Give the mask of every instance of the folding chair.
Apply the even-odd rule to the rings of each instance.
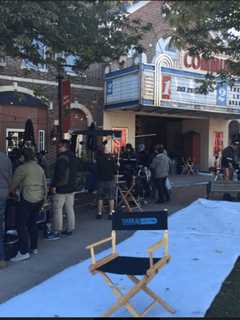
[[[112,220],[112,232],[111,237],[105,239],[90,245],[86,248],[91,251],[92,263],[90,266],[90,270],[92,274],[99,273],[110,287],[118,298],[116,303],[111,306],[103,315],[105,318],[110,316],[121,307],[125,307],[134,317],[144,317],[152,308],[157,302],[170,313],[175,313],[175,310],[158,296],[157,294],[147,287],[148,283],[154,278],[158,271],[166,265],[170,259],[168,252],[168,226],[167,222],[168,216],[168,210],[165,209],[157,212],[143,211],[145,212],[118,213],[114,214]],[[119,256],[116,250],[116,230],[163,230],[163,238],[147,248],[148,257]],[[130,299],[137,294],[141,289],[153,299],[153,302],[148,305],[142,313],[138,312],[129,302]],[[125,294],[123,294],[106,273],[119,274],[125,274],[135,285]],[[107,242],[112,241],[112,253],[105,257],[96,261],[95,253],[94,251],[95,247]],[[163,246],[164,255],[160,258],[154,258],[153,254],[155,250],[161,248],[159,247]],[[143,276],[140,278],[136,277],[138,276]]]
[[[130,187],[126,187],[126,181],[122,180],[119,180],[117,184],[117,188],[116,195],[117,193],[116,205],[116,209],[120,208],[124,203],[127,208],[128,212],[132,212],[133,207],[134,208],[130,203],[132,202],[138,209],[138,210],[142,211],[142,209],[139,203],[133,194],[136,183],[136,177],[134,176],[131,184]],[[120,202],[118,199],[118,193],[120,196]]]

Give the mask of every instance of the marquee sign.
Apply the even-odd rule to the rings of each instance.
[[[123,69],[122,69],[105,74],[105,105],[113,106],[113,105],[117,104],[117,108],[120,104],[125,105],[131,105],[134,103],[138,104],[139,102],[140,87],[139,72],[139,66],[133,66]]]
[[[189,69],[189,68],[200,71],[211,72],[220,72],[223,70],[227,70],[227,64],[226,59],[221,59],[216,57],[208,60],[203,58],[199,55],[192,56],[187,52],[186,52],[183,57],[183,65],[184,67]]]
[[[122,108],[136,106],[147,106],[159,108],[169,108],[204,111],[219,113],[240,114],[240,82],[231,87],[223,83],[218,83],[214,91],[210,91],[206,94],[202,93],[200,89],[201,83],[205,76],[202,72],[190,71],[178,68],[168,67],[163,66],[157,67],[153,64],[140,64],[142,65],[116,71],[106,76],[105,83],[105,106],[112,108]],[[200,58],[191,58],[186,54],[185,59],[188,66],[202,71],[208,67]],[[215,58],[208,66],[213,71],[223,67],[223,60]]]
[[[195,73],[190,78],[191,72],[180,72],[176,69],[164,68],[164,72],[162,72],[162,82],[161,87],[162,91],[161,100],[163,100],[167,100],[170,102],[176,102],[181,103],[183,109],[185,104],[187,109],[187,104],[202,106],[200,105],[206,106],[206,109],[210,110],[212,107],[212,111],[218,111],[213,107],[219,107],[223,109],[221,110],[227,109],[228,112],[240,112],[240,83],[232,87],[228,87],[226,83],[222,84],[222,83],[217,84],[216,89],[205,94],[201,92],[200,87],[201,83],[198,81],[202,78],[197,78]],[[169,75],[168,73],[166,70],[169,70]],[[160,102],[161,107],[161,101]]]

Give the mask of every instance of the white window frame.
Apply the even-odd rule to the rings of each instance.
[[[45,141],[46,143],[46,139],[45,130],[41,129],[38,132],[38,150],[39,152],[44,151],[45,151],[46,146]]]
[[[10,128],[6,128],[6,138],[7,138],[8,137],[8,133],[12,131],[17,132],[23,132],[26,130],[22,129]],[[8,155],[8,140],[6,139],[6,152]]]

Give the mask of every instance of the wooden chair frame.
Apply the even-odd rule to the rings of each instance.
[[[148,283],[151,281],[161,268],[165,266],[169,261],[171,257],[168,254],[168,231],[164,229],[163,237],[161,240],[155,243],[147,248],[147,252],[149,256],[149,264],[150,266],[143,278],[141,280],[134,275],[126,275],[135,285],[124,295],[119,289],[103,271],[96,270],[101,266],[113,260],[119,256],[116,250],[116,231],[114,230],[111,235],[112,236],[87,246],[91,253],[92,264],[90,266],[90,272],[93,274],[99,273],[103,277],[105,281],[110,287],[113,291],[113,294],[117,297],[117,301],[101,316],[108,317],[110,316],[121,307],[125,307],[134,317],[144,317],[153,307],[157,302],[170,313],[175,313],[175,310],[155,293],[147,287]],[[138,312],[129,302],[130,299],[137,294],[141,289],[152,298],[153,298],[153,302],[148,305],[142,313]],[[98,246],[110,241],[112,242],[112,253],[109,255],[97,261],[95,255],[94,249]],[[154,252],[161,247],[162,245],[164,249],[164,255],[158,262],[154,263],[153,256]]]
[[[129,201],[133,201],[134,205],[135,204],[139,211],[142,211],[142,209],[140,205],[134,196],[132,192],[133,192],[135,185],[135,177],[133,177],[133,180],[131,186],[126,190],[124,190],[120,184],[120,183],[117,184],[117,188],[118,188],[117,192],[119,192],[121,196],[121,200],[120,201],[116,201],[116,206],[119,207],[124,203],[126,205],[128,212],[132,212],[132,208],[129,203]]]

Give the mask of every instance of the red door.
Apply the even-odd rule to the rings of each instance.
[[[183,140],[184,138],[183,144],[184,142],[184,155],[185,159],[191,158],[192,162],[198,165],[200,164],[200,134],[195,132],[189,132],[185,134]]]

